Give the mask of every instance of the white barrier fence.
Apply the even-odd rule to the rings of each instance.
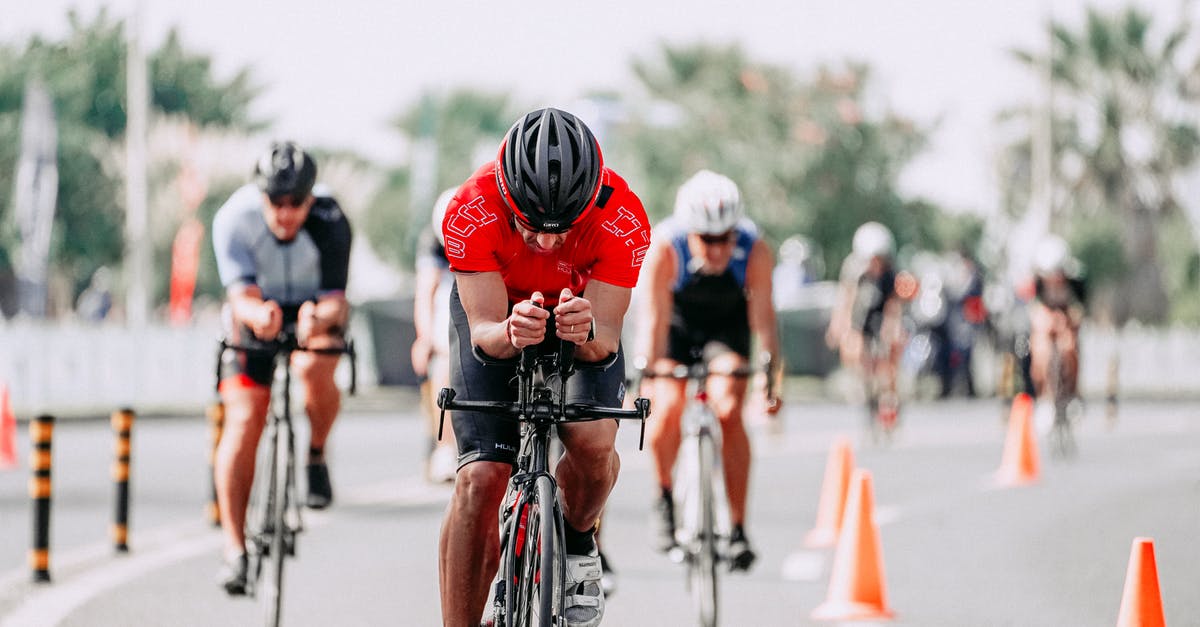
[[[1116,356],[1118,395],[1126,396],[1178,398],[1187,397],[1200,397],[1200,330],[1179,328],[1155,329],[1130,326],[1120,331],[1086,327],[1081,330],[1080,345],[1080,387],[1086,396],[1102,396],[1106,394],[1110,373],[1110,360]]]
[[[129,407],[140,413],[195,413],[202,416],[205,405],[215,398],[215,366],[220,332],[217,324],[180,328],[154,325],[138,331],[117,326],[95,326],[72,324],[41,324],[24,321],[0,327],[0,383],[8,384],[13,411],[22,419],[46,412],[59,417],[107,415],[118,408]],[[369,347],[363,347],[359,357],[359,384],[374,385],[373,368],[366,368],[363,357],[371,354]],[[345,359],[337,376],[344,386],[349,383]]]
[[[0,327],[0,383],[8,384],[14,411],[23,419],[43,412],[62,417],[77,415],[106,415],[119,407],[130,407],[139,412],[202,413],[204,405],[214,398],[214,370],[218,332],[216,325],[183,328],[151,327],[138,331],[113,326],[51,325],[21,322]],[[1104,397],[1109,379],[1110,357],[1119,355],[1117,374],[1120,395],[1147,397],[1200,397],[1200,330],[1128,328],[1120,332],[1086,327],[1081,334],[1081,386],[1085,396]],[[359,350],[359,384],[375,385],[370,338],[359,325],[355,333]],[[348,378],[345,359],[338,377],[344,386]]]

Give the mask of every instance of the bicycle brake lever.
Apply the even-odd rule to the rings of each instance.
[[[439,396],[437,402],[439,409],[439,422],[437,439],[440,443],[442,439],[444,428],[445,409],[446,405],[452,403],[456,393],[452,388],[442,388],[439,392]]]

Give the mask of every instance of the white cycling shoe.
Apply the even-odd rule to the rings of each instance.
[[[598,555],[571,555],[566,555],[565,608],[564,612],[568,627],[596,627],[600,624],[604,611],[604,592],[601,585],[602,569]]]

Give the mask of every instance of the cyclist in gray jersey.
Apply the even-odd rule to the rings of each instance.
[[[254,182],[237,190],[215,215],[212,232],[219,274],[227,294],[231,341],[238,345],[266,345],[284,332],[293,334],[299,344],[313,348],[340,348],[349,310],[345,295],[351,238],[349,223],[334,199],[319,186],[315,187],[316,163],[292,142],[274,143],[255,165]],[[255,468],[256,450],[269,407],[273,360],[269,354],[227,351],[223,360],[220,394],[225,407],[225,425],[213,465],[221,520],[225,537],[224,564],[217,578],[228,594],[245,594],[247,561],[245,551],[244,521]],[[340,394],[333,377],[339,356],[297,352],[292,355],[292,366],[298,379],[304,383],[303,403],[311,424],[307,506],[318,509],[328,506],[333,497],[323,448],[340,406]]]

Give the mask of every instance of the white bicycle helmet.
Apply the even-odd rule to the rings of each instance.
[[[742,216],[742,205],[737,185],[727,177],[708,170],[700,170],[680,186],[677,193],[674,214],[689,232],[710,235],[725,233],[733,229]]]
[[[431,217],[431,226],[440,245],[445,245],[442,224],[449,204],[457,192],[458,187],[454,187],[444,190],[438,197],[433,206]]]
[[[1068,244],[1059,236],[1051,234],[1046,236],[1038,243],[1034,257],[1034,269],[1040,276],[1046,276],[1058,272],[1065,272],[1071,258]]]
[[[890,257],[894,254],[895,244],[891,231],[885,226],[877,222],[866,222],[858,228],[853,236],[852,245],[853,254],[863,260],[867,260],[877,257]]]

